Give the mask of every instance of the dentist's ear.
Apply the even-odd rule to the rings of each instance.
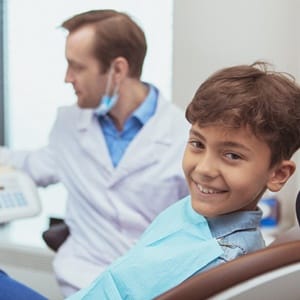
[[[120,57],[115,58],[112,63],[113,72],[113,76],[115,81],[120,83],[124,78],[128,76],[129,72],[129,66],[128,62],[125,58],[120,56]]]
[[[293,174],[294,173],[296,168],[296,164],[293,161],[289,160],[283,160],[282,162],[275,166],[273,171],[271,174],[267,184],[267,188],[271,191],[273,192],[277,192],[281,190],[284,185]]]

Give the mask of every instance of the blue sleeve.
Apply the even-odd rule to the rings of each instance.
[[[8,276],[7,274],[0,270],[0,300],[14,300],[18,299],[19,300],[45,300],[48,299],[28,287],[22,284]]]

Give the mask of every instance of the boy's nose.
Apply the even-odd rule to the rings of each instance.
[[[218,176],[219,174],[216,158],[215,158],[208,154],[206,154],[202,156],[198,163],[196,167],[196,171],[202,180],[207,180],[212,179]]]

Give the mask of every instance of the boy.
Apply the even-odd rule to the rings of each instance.
[[[196,273],[263,247],[264,242],[258,226],[262,215],[256,204],[267,189],[277,193],[295,171],[295,163],[289,159],[300,147],[300,89],[291,79],[280,73],[268,71],[266,63],[257,63],[249,66],[243,65],[224,69],[214,74],[200,86],[186,112],[186,118],[192,125],[183,160],[183,167],[190,191],[190,196],[171,206],[159,215],[149,227],[138,242],[127,254],[117,261],[95,280],[92,286],[75,294],[71,299],[152,299]]]

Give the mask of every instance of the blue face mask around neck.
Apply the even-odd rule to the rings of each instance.
[[[110,95],[109,91],[110,89],[113,72],[113,67],[111,67],[109,71],[108,78],[106,86],[105,93],[101,98],[98,106],[95,110],[95,113],[100,116],[102,116],[108,113],[116,104],[119,97],[118,90],[119,89],[118,84],[114,89],[114,91],[112,95]]]
[[[95,109],[96,114],[100,116],[102,116],[106,114],[114,107],[117,102],[118,98],[118,94],[116,93],[115,93],[111,96],[106,94],[102,96],[99,106]]]

